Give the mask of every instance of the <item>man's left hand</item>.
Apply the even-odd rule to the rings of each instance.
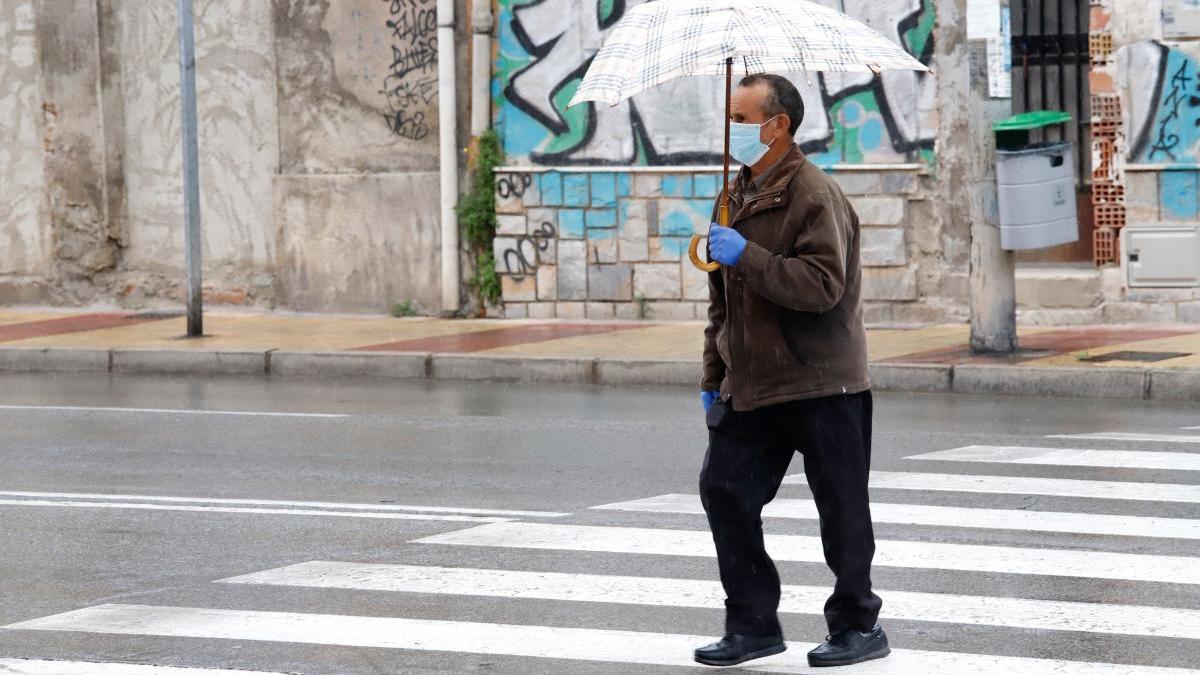
[[[713,224],[709,232],[709,254],[711,259],[727,266],[736,265],[745,250],[747,243],[746,239],[734,229]]]

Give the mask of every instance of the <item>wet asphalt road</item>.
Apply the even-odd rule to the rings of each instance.
[[[567,513],[516,517],[520,522],[704,531],[702,514],[596,510],[590,507],[669,494],[694,495],[706,436],[696,392],[676,389],[618,389],[414,382],[4,375],[0,389],[0,492],[0,501],[0,626],[105,604],[286,612],[701,635],[720,633],[720,609],[445,594],[213,583],[221,579],[311,561],[347,561],[459,568],[716,580],[716,562],[711,557],[413,543],[417,539],[476,526],[487,521],[337,517],[294,501],[414,507],[397,513],[451,515],[440,508]],[[978,445],[1200,454],[1200,442],[1047,438],[1101,432],[1200,436],[1200,413],[1195,404],[881,395],[877,397],[873,470],[1133,482],[1200,486],[1200,470],[912,460],[911,455]],[[514,656],[502,649],[486,654],[341,645],[0,628],[0,657],[133,663],[305,673],[684,673],[687,668]],[[894,648],[1200,669],[1200,640],[894,619],[885,623]],[[1200,610],[1200,586],[1194,577],[1176,583],[878,566],[872,576],[888,610],[888,590]],[[1200,539],[1056,532],[877,522],[876,539],[1200,558]],[[1200,503],[873,488],[873,502],[1199,520]],[[814,643],[826,634],[818,605],[783,619],[788,640]],[[832,578],[821,563],[780,562],[783,583],[827,586]],[[816,535],[815,520],[768,517],[765,528],[771,534]],[[808,498],[803,485],[784,485],[780,498]],[[101,508],[95,495],[126,495]]]

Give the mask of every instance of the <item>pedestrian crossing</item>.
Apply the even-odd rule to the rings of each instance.
[[[1200,454],[1180,452],[1133,451],[1005,446],[977,445],[914,455],[906,459],[1046,465],[1190,471],[1200,471]]]
[[[721,606],[725,595],[718,581],[668,578],[447,567],[314,561],[226,579],[222,583],[373,591],[611,603],[668,607],[712,608]],[[882,619],[889,619],[1094,633],[1190,638],[1200,634],[1200,610],[1092,603],[1034,600],[1000,597],[878,590],[887,599]],[[819,614],[829,591],[828,587],[784,585],[779,611],[794,614]]]
[[[1168,518],[1119,515],[937,506],[872,502],[871,507],[872,520],[877,523],[891,523],[959,528],[969,528],[1123,536],[1139,536],[1159,538],[1200,539],[1200,519]],[[656,513],[704,514],[699,495],[668,494],[644,499],[598,506],[593,509]],[[777,498],[765,507],[763,517],[814,520],[820,518],[812,499]]]
[[[1189,503],[1200,504],[1200,485],[1131,482],[1034,477],[879,471],[872,471],[870,477],[871,490],[885,489],[926,492],[951,492],[1002,495],[1018,495],[1135,501]],[[785,477],[784,485],[806,484],[805,475],[798,474]]]
[[[1142,655],[1122,653],[1124,662],[1050,658],[1055,641],[1092,644],[1121,639],[1173,640],[1200,662],[1200,607],[1160,606],[1153,603],[1080,601],[1065,593],[1032,595],[1036,583],[1123,584],[1135,589],[1200,587],[1200,549],[1179,547],[1200,539],[1200,518],[1122,514],[1122,503],[1200,505],[1200,484],[875,470],[871,489],[943,495],[950,504],[906,504],[881,499],[871,505],[875,522],[936,528],[932,542],[880,537],[874,563],[879,570],[925,570],[988,583],[959,585],[969,592],[877,588],[885,603],[881,620],[925,627],[923,634],[940,630],[1027,631],[1044,647],[1025,656],[957,647],[953,639],[907,645],[895,640],[890,658],[853,667],[856,674],[893,675],[938,671],[946,673],[1092,675],[1198,675],[1200,669],[1137,664]],[[489,599],[506,603],[550,602],[572,607],[655,608],[707,612],[718,631],[724,594],[717,579],[673,575],[656,561],[712,558],[715,553],[697,495],[671,493],[597,505],[580,514],[545,511],[483,511],[450,507],[359,508],[355,514],[410,515],[410,508],[467,521],[441,526],[450,530],[414,537],[387,562],[315,559],[213,579],[225,599],[303,589],[387,596],[403,609],[403,598]],[[429,618],[400,614],[383,616],[188,604],[99,604],[11,624],[3,630],[209,641],[241,641],[531,659],[527,672],[561,673],[569,661],[611,664],[611,672],[658,667],[697,669],[691,651],[714,637],[669,630],[628,630],[621,626],[547,625],[471,615]],[[977,445],[915,454],[904,459],[969,462],[1036,474],[1038,467],[1098,467],[1127,472],[1150,469],[1186,478],[1200,467],[1200,451],[1185,447],[1175,451]],[[773,520],[816,521],[811,501],[786,492],[765,509],[768,550],[777,561],[825,565],[818,536],[771,533]],[[0,675],[195,675],[230,671],[122,664],[0,659]],[[350,511],[328,503],[90,495],[79,500],[123,508],[130,504],[193,508],[314,510],[323,515]],[[785,579],[780,612],[818,621],[829,590],[827,571],[811,578]],[[971,494],[1023,498],[1041,496],[1072,500],[1105,500],[1104,513],[971,506]],[[964,529],[1022,534],[1039,533],[1124,537],[1068,545],[1048,539],[1002,545],[947,542]],[[742,668],[745,672],[812,673],[804,657],[811,644],[796,642],[785,652]],[[12,501],[62,500],[70,495],[55,493],[0,493]],[[554,551],[578,561],[572,571],[544,569],[561,558],[535,556]],[[625,561],[637,574],[608,573],[601,560]],[[785,491],[805,481],[800,475],[785,478]],[[994,592],[996,579],[1005,579],[1007,592]],[[620,524],[594,522],[620,514]],[[1180,440],[1141,441],[1182,446]],[[427,564],[441,555],[453,564]]]
[[[65,660],[19,659],[0,659],[0,675],[247,675],[247,671],[239,670],[161,666],[126,663],[73,661]],[[256,671],[257,675],[286,675],[283,673],[271,673],[263,671]]]

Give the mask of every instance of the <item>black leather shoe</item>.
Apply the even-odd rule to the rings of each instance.
[[[702,664],[716,666],[730,666],[780,653],[787,650],[782,635],[760,637],[732,634],[726,636],[719,641],[695,650],[695,660]]]
[[[811,667],[838,666],[854,664],[887,656],[890,652],[886,636],[881,627],[877,625],[869,632],[861,632],[855,629],[848,629],[827,638],[825,642],[808,653],[808,662]]]

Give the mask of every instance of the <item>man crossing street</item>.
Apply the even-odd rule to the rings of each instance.
[[[887,637],[876,623],[882,600],[872,592],[870,573],[874,542],[868,496],[872,411],[861,303],[860,232],[856,214],[836,183],[806,158],[793,141],[803,118],[803,104],[797,89],[783,77],[754,74],[742,80],[732,96],[730,155],[744,165],[730,189],[730,227],[711,226],[708,256],[722,265],[709,275],[710,301],[701,392],[710,439],[700,478],[701,495],[717,551],[721,579],[727,596],[725,637],[695,652],[698,663],[729,666],[785,650],[778,614],[780,579],[764,544],[760,511],[774,498],[795,451],[803,456],[804,470],[818,510],[825,558],[837,581],[824,609],[830,637],[807,656],[811,666],[847,665],[888,655]]]

